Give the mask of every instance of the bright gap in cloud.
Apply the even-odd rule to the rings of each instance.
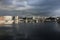
[[[60,8],[55,10],[51,13],[55,16],[60,16]]]

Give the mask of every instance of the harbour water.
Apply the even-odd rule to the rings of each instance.
[[[45,23],[22,23],[9,25],[4,25],[2,26],[1,24],[0,29],[0,40],[59,40],[60,38],[60,24],[59,24],[55,22],[47,22]]]

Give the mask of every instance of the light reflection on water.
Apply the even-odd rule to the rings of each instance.
[[[60,32],[60,24],[59,23],[55,23],[55,28],[54,26],[55,31],[56,31]]]
[[[60,33],[60,24],[52,22],[48,22],[46,23],[25,23],[17,24],[9,25],[5,25],[0,27],[0,30],[4,30],[7,34],[8,32],[8,35],[12,36],[12,39],[10,40],[46,40],[44,39],[48,40],[53,38],[54,40],[56,37],[56,40],[59,38],[60,34],[59,31]],[[0,33],[1,33],[1,32],[0,31]],[[59,36],[58,37],[58,35],[59,35]],[[50,39],[50,37],[51,37],[51,38]]]

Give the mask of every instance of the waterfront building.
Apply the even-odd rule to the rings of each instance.
[[[35,18],[37,17],[33,16],[33,20],[37,19]]]
[[[60,24],[60,17],[57,17],[56,19],[58,24],[59,22]]]
[[[13,16],[4,16],[5,18],[5,20],[12,20]]]
[[[46,22],[55,22],[56,20],[56,18],[52,17],[48,17],[50,18],[46,18],[45,21]]]
[[[14,20],[12,20],[13,16],[4,16],[5,20],[4,18],[5,22],[4,24],[13,24]]]
[[[19,17],[17,16],[15,16],[15,23],[18,24],[19,22]]]
[[[24,21],[23,17],[19,17],[19,23],[24,23]]]
[[[2,16],[0,16],[0,24],[4,24],[5,20],[6,19]]]
[[[0,16],[0,24],[12,24],[13,23],[12,16]]]
[[[32,17],[26,17],[27,24],[28,23],[32,23]]]
[[[51,21],[55,21],[53,22],[57,21],[60,22],[60,17],[54,18],[56,17],[43,17],[37,16],[29,17],[25,17],[13,16],[0,16],[0,24],[13,24],[13,22],[17,24],[20,23],[40,23],[41,22],[42,23],[48,21],[48,22]]]
[[[35,23],[39,23],[43,21],[43,18],[39,16],[33,16],[33,19]]]

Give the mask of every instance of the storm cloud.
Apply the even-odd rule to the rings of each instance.
[[[60,14],[60,0],[0,0],[0,15],[19,15],[19,16],[23,15],[27,16],[28,15],[33,15],[46,16],[59,16]]]

